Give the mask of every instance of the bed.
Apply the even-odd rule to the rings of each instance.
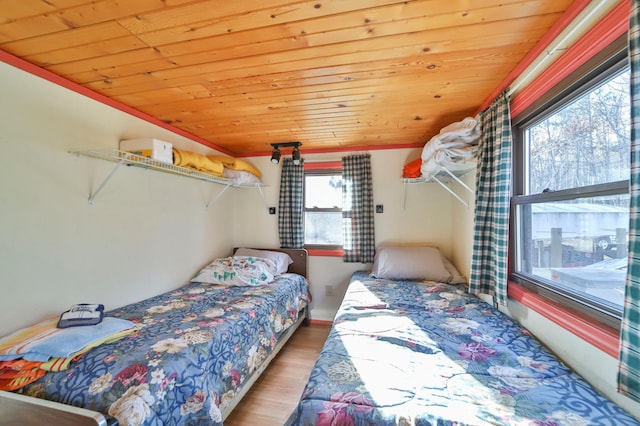
[[[535,425],[638,425],[637,421],[598,392],[564,365],[525,330],[496,309],[466,292],[464,285],[454,285],[441,269],[422,280],[386,278],[374,261],[373,278],[367,270],[354,273],[327,340],[311,373],[298,405],[288,420],[287,425],[462,425],[501,424]],[[415,275],[420,266],[413,265],[407,275]]]
[[[267,285],[232,286],[203,282],[208,265],[187,284],[175,290],[108,312],[106,316],[130,320],[139,326],[136,332],[115,342],[91,349],[65,371],[50,373],[21,389],[19,393],[92,410],[117,418],[121,425],[221,425],[226,417],[294,331],[305,319],[309,297],[306,269],[307,259],[305,250],[269,250],[269,252],[285,252],[294,262],[288,266],[289,272],[281,274]],[[238,259],[256,259],[237,255]]]

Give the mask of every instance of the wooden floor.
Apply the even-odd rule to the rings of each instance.
[[[224,426],[278,426],[283,424],[296,406],[312,368],[328,335],[330,327],[327,325],[314,324],[307,326],[301,326],[294,334],[279,354],[231,414],[224,422]]]

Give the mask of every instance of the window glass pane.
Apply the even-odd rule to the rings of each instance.
[[[305,244],[312,245],[342,245],[343,241],[342,236],[342,212],[305,212]]]
[[[630,147],[629,74],[628,70],[612,78],[526,130],[524,135],[525,141],[528,145],[528,183],[525,190],[527,194],[537,194],[546,189],[560,190],[624,180],[628,179],[630,167]]]
[[[627,240],[629,216],[629,194],[611,196],[584,198],[579,200],[546,202],[516,205],[517,242],[516,271],[544,280],[552,287],[576,296],[605,306],[615,311],[621,311],[623,302],[627,264]]]
[[[342,208],[342,178],[340,174],[335,175],[307,175],[305,178],[305,208]]]

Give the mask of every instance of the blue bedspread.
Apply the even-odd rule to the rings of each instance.
[[[601,395],[564,365],[524,329],[494,308],[465,292],[463,287],[434,283],[418,283],[372,279],[362,271],[353,276],[345,298],[337,314],[329,337],[311,374],[298,406],[287,423],[299,425],[537,425],[638,425],[637,421]]]
[[[192,283],[173,291],[106,313],[106,315],[130,320],[139,325],[139,331],[116,342],[93,349],[63,372],[48,374],[24,389],[23,393],[93,410],[114,416],[124,425],[222,425],[221,411],[260,364],[273,350],[280,335],[298,319],[299,312],[308,302],[307,281],[300,275],[284,274],[273,284],[255,287],[229,287],[197,283]]]

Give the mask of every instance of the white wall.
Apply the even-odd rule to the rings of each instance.
[[[403,186],[402,169],[405,164],[419,157],[422,149],[371,150],[374,191],[374,203],[384,205],[384,213],[375,215],[376,244],[396,242],[425,242],[438,245],[446,256],[451,256],[455,244],[451,236],[452,220],[452,210],[460,208],[456,200],[435,183]],[[252,245],[260,247],[279,247],[277,215],[269,215],[267,207],[272,206],[277,208],[281,165],[273,165],[267,157],[247,158],[263,172],[265,202],[261,200],[259,194],[244,191],[235,193],[236,201],[236,219],[234,232],[236,245]],[[332,320],[342,299],[351,274],[357,270],[370,269],[372,264],[344,263],[340,257],[322,257],[312,256],[309,260],[309,275],[313,296],[311,315],[313,319]],[[336,161],[351,153],[318,154],[304,154],[304,144],[301,150],[305,162]],[[334,287],[334,296],[326,296],[326,286]]]
[[[456,201],[452,210],[452,226],[451,230],[452,242],[452,251],[451,258],[453,262],[464,276],[469,277],[473,244],[474,224],[475,195],[468,192],[469,191],[456,182],[452,182],[448,186],[467,203],[468,207]],[[475,171],[471,171],[461,178],[462,182],[475,193]]]
[[[205,148],[177,135],[0,62],[0,259],[1,311],[0,336],[50,315],[58,314],[74,302],[104,303],[108,310],[177,287],[186,282],[196,270],[216,255],[227,254],[233,239],[233,210],[222,204],[205,209],[206,200],[222,188],[217,185],[136,168],[122,167],[98,196],[94,206],[88,206],[88,196],[114,167],[114,163],[71,155],[67,151],[94,148],[117,148],[121,138],[153,137],[201,151]],[[219,203],[232,202],[233,198],[225,194]]]

